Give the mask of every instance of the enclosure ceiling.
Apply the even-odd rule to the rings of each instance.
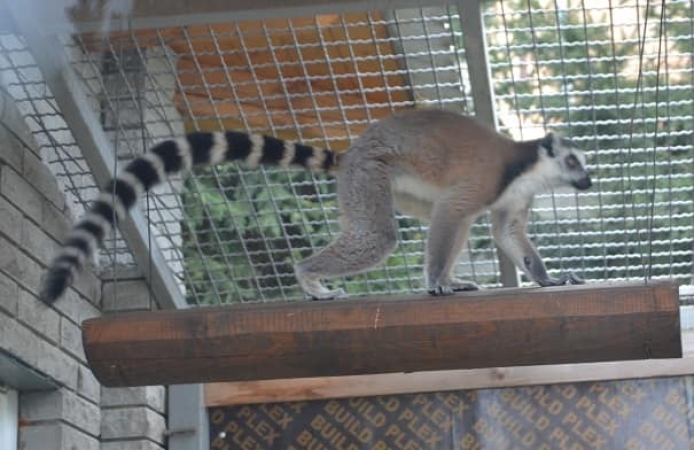
[[[117,51],[129,51],[136,46],[141,51],[160,46],[162,41],[179,56],[176,67],[179,86],[174,98],[179,111],[191,122],[188,128],[206,130],[247,128],[274,131],[276,135],[286,139],[319,140],[331,149],[340,150],[348,147],[349,137],[359,135],[369,122],[412,104],[412,91],[398,63],[397,40],[391,37],[381,12],[368,14],[327,15],[287,20],[274,20],[168,28],[110,34],[111,48]],[[83,36],[85,45],[90,51],[103,50],[103,41],[97,36]]]

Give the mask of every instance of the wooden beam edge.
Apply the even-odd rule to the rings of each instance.
[[[670,281],[654,280],[645,285],[640,282],[599,283],[541,288],[534,286],[490,289],[464,292],[450,297],[432,297],[426,294],[416,294],[367,296],[333,300],[329,302],[273,302],[265,303],[253,302],[211,306],[196,309],[200,315],[214,316],[232,311],[239,314],[275,314],[284,320],[285,313],[299,313],[306,314],[329,310],[352,310],[357,302],[361,309],[371,308],[375,310],[384,305],[396,308],[404,305],[426,301],[430,305],[449,305],[453,302],[464,303],[479,301],[507,301],[521,297],[525,300],[529,297],[536,301],[553,301],[551,295],[579,295],[585,293],[607,292],[619,290],[621,294],[628,290],[633,290],[643,295],[646,291],[653,299],[652,304],[640,303],[640,309],[633,309],[632,313],[655,313],[661,311],[670,311],[678,307],[678,286]],[[155,323],[162,320],[169,321],[184,321],[188,319],[181,309],[161,309],[163,310],[121,312],[85,320],[82,325],[83,331],[94,338],[100,337],[95,329],[103,330],[105,326],[125,320],[142,323]],[[577,310],[575,316],[590,316],[595,314],[591,311]],[[555,312],[540,311],[542,318],[555,317]],[[625,313],[621,307],[608,314],[621,316]],[[156,332],[148,329],[141,332]],[[194,307],[185,311],[196,310]],[[533,319],[539,317],[534,314]],[[273,324],[273,331],[277,330]]]
[[[694,374],[694,330],[688,330],[682,333],[683,358],[548,365],[509,367],[425,372],[307,378],[234,382],[208,383],[204,385],[204,400],[207,407],[277,402],[307,401],[340,398],[385,395],[396,395],[445,391],[512,387],[597,381],[606,381],[639,378],[667,377]]]

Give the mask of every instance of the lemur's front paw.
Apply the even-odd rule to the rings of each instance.
[[[585,280],[580,278],[571,272],[568,272],[563,274],[560,278],[549,278],[545,280],[539,280],[538,283],[541,287],[557,286],[564,285],[572,285],[585,284]]]
[[[436,296],[442,296],[453,295],[455,291],[454,290],[451,285],[439,285],[428,289],[428,293],[431,295]]]

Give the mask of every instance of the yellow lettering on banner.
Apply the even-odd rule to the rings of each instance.
[[[244,423],[248,429],[252,430],[260,438],[272,446],[277,438],[279,438],[279,433],[263,418],[262,418],[258,412],[248,406],[244,406],[238,411],[237,416],[245,421]]]
[[[289,426],[293,419],[280,405],[276,405],[260,404],[260,410],[262,411],[269,417],[279,426],[284,430],[287,430]]]
[[[667,410],[662,405],[658,405],[653,413],[654,418],[660,422],[663,428],[671,434],[676,434],[680,440],[686,441],[689,436],[689,431],[688,427],[685,423],[686,415],[680,419]]]
[[[226,433],[225,441],[234,444],[231,448],[238,448],[244,450],[248,450],[262,448],[256,440],[250,435],[235,421],[229,421],[224,429]]]
[[[265,441],[272,446],[277,438],[279,438],[279,433],[274,430],[266,421],[262,421],[258,423],[258,427],[254,429],[257,434]]]
[[[336,447],[327,446],[317,439],[310,431],[306,430],[302,430],[302,432],[298,435],[296,439],[296,443],[300,446],[301,449],[310,450],[338,450]],[[290,449],[295,447],[291,446]],[[340,450],[346,450],[341,448]]]
[[[295,403],[290,403],[288,404],[289,408],[293,411],[294,414],[300,414],[305,407],[310,403],[307,402],[293,402]]]
[[[212,441],[210,448],[214,450],[229,450],[229,446],[228,445],[223,438],[222,438],[218,436]]]
[[[519,395],[514,391],[509,390],[501,395],[501,399],[507,402],[509,407],[514,410],[519,412],[520,416],[530,423],[534,425],[538,430],[543,431],[549,426],[550,422],[546,415],[545,415],[532,403],[528,397],[531,392],[523,391],[523,395]]]
[[[324,417],[320,414],[316,414],[318,415],[314,416],[310,423],[311,427],[316,430],[320,430],[322,427],[323,423],[327,422],[326,421]]]
[[[353,414],[345,407],[338,402],[333,400],[325,404],[324,410],[334,419],[332,420],[341,425],[343,429],[357,438],[360,442],[365,443],[370,442],[373,437],[373,432],[366,426]],[[385,417],[381,413],[382,419],[377,423],[385,424]]]
[[[633,437],[629,438],[625,445],[625,450],[648,450],[648,448],[641,443],[638,439],[637,439]]]
[[[585,423],[585,421],[572,412],[564,417],[561,422],[562,425],[570,425],[570,430],[591,448],[600,450],[604,448],[607,443],[606,439],[602,436],[598,434],[596,430],[591,426]]]
[[[399,427],[395,424],[391,424],[387,429],[385,433],[385,437],[391,437],[396,436],[402,433]]]
[[[537,438],[535,434],[532,430],[526,430],[522,423],[518,420],[505,408],[500,403],[493,401],[487,405],[486,410],[487,413],[498,421],[506,432],[505,434],[510,434],[515,442],[519,442],[523,444],[527,447],[534,448]]]
[[[439,428],[446,432],[450,431],[453,425],[453,420],[452,413],[447,412],[440,408],[432,401],[430,396],[420,394],[415,397],[412,403],[413,406],[416,405],[422,406],[419,411],[421,415],[425,416]]]
[[[397,419],[399,421],[407,421],[412,420],[415,416],[413,411],[406,407],[399,415]]]
[[[649,422],[644,422],[639,429],[639,433],[643,436],[647,438],[652,444],[654,444],[653,448],[657,448],[659,450],[674,450],[676,447],[674,443],[670,438],[666,436],[655,426]]]
[[[597,404],[593,403],[591,399],[584,395],[576,403],[576,409],[584,412],[587,418],[589,419],[599,427],[614,437],[616,435],[618,427],[618,422],[611,418],[609,414],[599,407]]]
[[[400,400],[396,397],[377,397],[379,404],[387,411],[392,413],[399,409],[400,405]]]
[[[212,410],[212,412],[210,416],[210,422],[215,425],[219,425],[225,423],[226,423],[226,416],[224,410],[221,408],[217,408]]]
[[[556,386],[556,388],[559,392],[559,393],[564,399],[568,400],[572,400],[577,394],[577,390],[574,386],[570,385],[560,385]]]
[[[371,450],[389,450],[390,447],[384,441],[380,440],[378,440],[374,445],[373,449]]]
[[[556,416],[562,412],[563,404],[558,400],[552,398],[548,388],[542,386],[524,387],[524,392],[536,401],[538,405],[551,414],[551,415]]]
[[[416,394],[414,398],[412,404],[415,405],[429,404],[431,402],[427,397],[426,395],[422,394]]]
[[[597,394],[597,398],[599,402],[608,407],[608,408],[622,417],[626,418],[630,415],[631,409],[618,395],[612,394],[610,393],[610,389],[606,386],[600,383],[593,383],[589,389],[589,392]]]
[[[424,418],[417,415],[409,408],[405,408],[399,415],[397,421],[406,423],[406,428],[421,440],[427,442],[427,445],[434,446],[443,438],[440,434],[434,432],[434,430],[425,422]]]
[[[305,448],[309,445],[313,438],[312,434],[307,430],[302,430],[302,432],[297,436],[296,440],[298,444]]]
[[[388,428],[385,433],[385,437],[390,437],[392,445],[391,448],[396,448],[402,450],[413,450],[421,448],[417,443],[407,437],[406,433],[396,424],[391,424]]]
[[[336,450],[347,450],[356,449],[359,447],[348,441],[348,437],[342,431],[329,421],[322,415],[318,414],[311,421],[310,426],[317,432],[312,435],[313,440],[319,437],[328,443],[328,448]],[[369,434],[369,440],[371,437]]]
[[[442,409],[437,407],[434,410],[429,418],[439,428],[446,433],[450,431],[453,425],[453,418],[451,413],[448,413]]]
[[[462,450],[482,450],[479,442],[473,435],[469,433],[465,433],[465,434],[460,441],[459,445]]]
[[[646,396],[646,392],[642,389],[635,383],[632,381],[625,381],[618,384],[622,393],[629,397],[632,400],[640,404]]]
[[[486,448],[508,448],[510,443],[508,437],[503,432],[492,426],[483,418],[479,418],[473,426],[473,430],[477,433],[479,442]]]
[[[375,427],[378,428],[382,427],[386,422],[386,418],[384,414],[376,409],[377,408],[370,399],[362,398],[349,398],[348,403],[351,407],[356,409],[359,414],[369,423]]]
[[[550,434],[549,441],[553,443],[551,448],[554,450],[584,450],[585,448],[581,443],[573,441],[569,435],[561,428],[555,427]]]
[[[689,408],[685,399],[685,397],[679,388],[671,389],[667,394],[665,399],[667,404],[674,406],[680,414],[685,415],[690,414]]]
[[[452,413],[461,416],[470,406],[463,400],[459,394],[447,393],[435,393],[436,397],[443,403],[450,408]],[[468,392],[465,393],[472,401],[476,400],[476,394]]]

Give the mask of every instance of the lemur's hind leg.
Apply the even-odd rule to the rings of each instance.
[[[347,153],[341,163],[341,168],[337,181],[337,195],[341,210],[341,233],[324,249],[297,264],[295,270],[298,281],[306,293],[315,299],[327,299],[346,295],[343,290],[329,290],[321,284],[320,279],[336,277],[361,272],[370,268],[384,260],[397,245],[397,227],[387,167],[380,161],[365,159],[357,161]]]
[[[466,247],[471,227],[475,219],[474,217],[470,217],[462,221],[455,240],[451,245],[451,256],[453,257],[447,275],[443,278],[442,285],[450,287],[450,292],[445,292],[447,293],[476,290],[479,290],[479,286],[473,281],[460,279],[454,276],[455,265],[462,252]],[[446,294],[440,290],[429,291],[431,295],[436,295]]]
[[[428,234],[426,256],[426,271],[425,276],[428,292],[433,295],[450,295],[457,291],[474,290],[480,289],[474,282],[456,279],[453,274],[455,264],[462,250],[466,245],[470,229],[478,213],[476,205],[466,205],[464,200],[450,202],[444,201],[438,202],[433,209],[431,222]]]

